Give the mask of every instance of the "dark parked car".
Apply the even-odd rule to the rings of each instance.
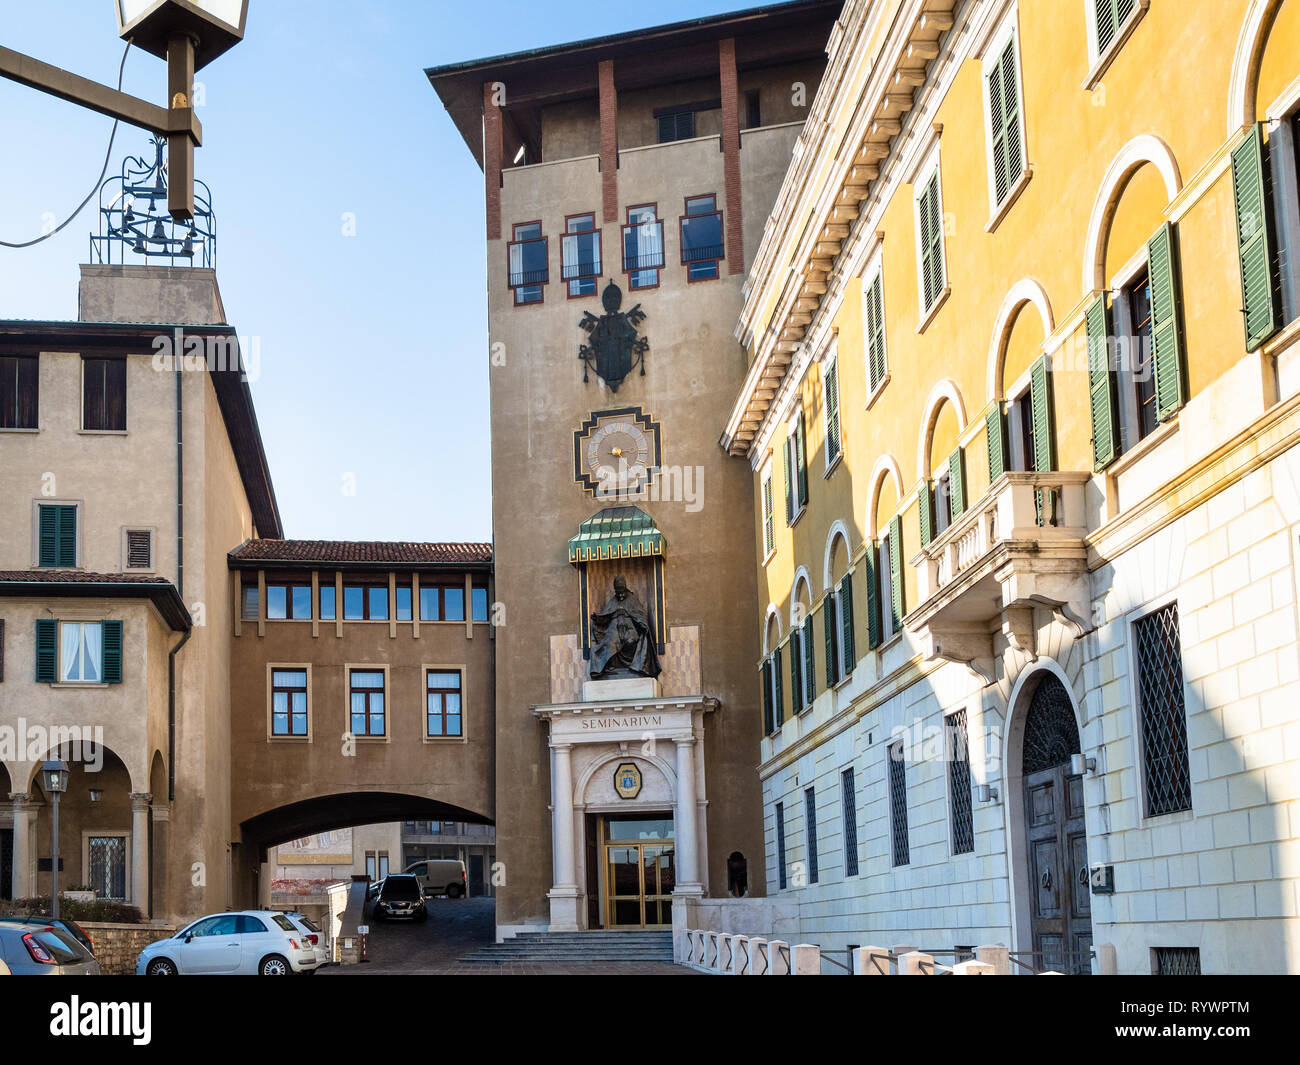
[[[410,874],[391,874],[382,882],[382,886],[374,902],[372,916],[376,922],[391,918],[403,918],[422,922],[428,918],[424,894],[418,878]]]
[[[0,923],[19,924],[44,928],[52,926],[59,929],[76,940],[91,954],[95,953],[92,939],[78,923],[66,918],[54,918],[37,915],[10,915],[0,917]]]
[[[79,941],[53,925],[39,923],[32,925],[0,922],[0,955],[13,975],[101,975],[100,965],[94,957]]]

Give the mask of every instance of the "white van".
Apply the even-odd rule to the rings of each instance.
[[[463,897],[467,894],[467,880],[464,862],[456,859],[432,859],[411,864],[403,871],[418,876],[426,895],[445,895],[449,898],[456,899]]]

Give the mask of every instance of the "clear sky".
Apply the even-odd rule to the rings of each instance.
[[[196,152],[196,175],[212,187],[218,230],[216,268],[227,315],[239,335],[259,337],[262,373],[252,387],[287,537],[329,539],[477,540],[491,536],[482,175],[423,74],[423,68],[756,6],[743,0],[662,0],[645,8],[592,0],[491,0],[485,3],[397,0],[251,0],[245,41],[198,74],[207,98],[200,112],[205,145]],[[17,241],[39,235],[46,214],[62,221],[89,191],[103,162],[112,120],[0,79],[0,240]],[[122,53],[111,0],[0,0],[0,44],[112,85]],[[96,226],[97,196],[65,231],[31,250],[0,249],[0,318],[74,319],[79,265],[89,259],[88,235]],[[163,104],[166,64],[135,49],[126,63],[124,90]],[[125,155],[149,154],[148,134],[121,124],[108,173],[116,174]],[[356,236],[343,236],[343,215],[355,214]],[[355,477],[355,496],[344,493],[345,474]]]

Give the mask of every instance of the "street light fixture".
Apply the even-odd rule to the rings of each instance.
[[[120,37],[168,62],[168,95],[164,108],[0,46],[0,76],[5,77],[168,138],[168,208],[173,218],[185,222],[193,217],[193,148],[202,144],[202,129],[191,100],[194,73],[234,46],[243,38],[249,0],[114,0]]]
[[[56,919],[60,916],[59,907],[59,801],[61,794],[67,791],[70,774],[67,766],[60,758],[45,760],[42,768],[43,788],[50,797],[52,804],[51,916]]]

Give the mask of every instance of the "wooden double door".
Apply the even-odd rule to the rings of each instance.
[[[1034,962],[1035,969],[1080,974],[1089,974],[1092,941],[1091,894],[1084,815],[1082,777],[1069,775],[1069,763],[1033,772],[1024,778],[1025,812],[1030,889]]]

